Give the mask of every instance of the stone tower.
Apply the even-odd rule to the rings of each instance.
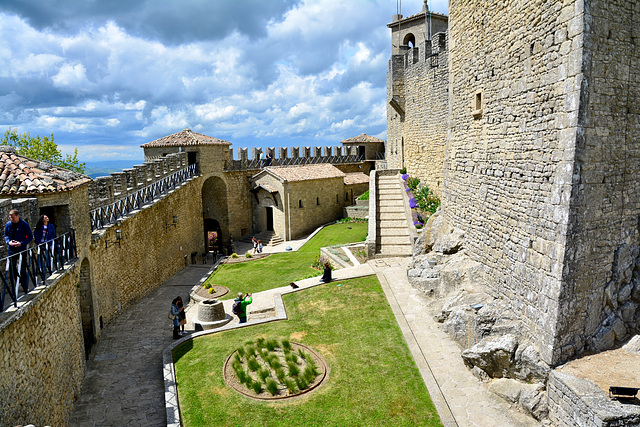
[[[425,71],[433,54],[437,33],[426,44],[417,38],[413,48],[394,45],[388,80],[388,157],[391,163],[425,179],[437,175],[437,162],[442,169],[442,212],[452,225],[465,231],[468,255],[483,265],[492,291],[509,299],[546,362],[555,365],[587,350],[602,351],[640,329],[640,268],[639,264],[640,190],[640,50],[636,49],[640,26],[640,3],[625,0],[519,1],[452,0],[449,5],[448,36],[443,38],[449,62],[441,77],[448,80],[446,90],[437,88],[437,68]],[[420,14],[391,23],[393,39],[406,41],[411,22],[421,21]],[[444,139],[442,161],[429,162],[431,142]],[[433,118],[438,112],[446,127],[437,129]]]

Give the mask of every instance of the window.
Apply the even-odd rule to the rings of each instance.
[[[483,94],[482,90],[477,90],[474,95],[473,103],[472,108],[472,115],[473,115],[475,119],[482,115],[483,111],[482,104],[483,106]]]
[[[320,204],[319,197],[317,197],[316,199],[316,203],[319,207]]]
[[[299,200],[298,208],[299,206],[299,208],[303,208],[303,204],[302,200]]]

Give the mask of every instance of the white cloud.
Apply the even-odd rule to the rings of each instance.
[[[20,4],[24,18],[0,5],[0,105],[0,124],[46,135],[54,132],[58,144],[77,144],[81,157],[102,155],[142,156],[138,145],[188,127],[233,142],[234,146],[280,144],[329,145],[362,132],[383,136],[386,131],[386,75],[390,39],[387,24],[396,12],[396,3],[379,0],[347,2],[339,0],[303,0],[292,3],[255,1],[251,9],[243,11],[236,1],[197,2],[186,0],[180,11],[168,4],[142,0],[116,8],[91,9],[92,3],[81,9],[69,2],[69,11],[49,8],[47,14],[28,13],[29,1]],[[210,28],[191,28],[210,8],[227,12]],[[421,11],[422,0],[405,0],[402,13],[407,16]],[[432,11],[447,3],[433,0]],[[103,147],[94,150],[84,145]]]

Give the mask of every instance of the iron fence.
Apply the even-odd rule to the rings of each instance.
[[[64,265],[71,260],[77,257],[75,234],[73,230],[52,240],[32,247],[19,253],[8,256],[0,260],[0,278],[2,282],[2,292],[0,296],[0,312],[5,310],[12,305],[16,307],[19,300],[36,287],[42,285],[47,285],[47,279],[55,273],[63,269]]]
[[[90,211],[91,227],[92,231],[99,229],[114,223],[121,218],[133,211],[139,209],[163,195],[174,189],[179,185],[199,173],[198,164],[193,164],[185,168],[180,170],[137,191],[108,205],[97,208]]]
[[[225,164],[225,170],[233,171],[236,170],[243,170],[258,169],[270,166],[293,166],[319,164],[327,163],[334,164],[357,163],[365,160],[364,155],[344,155],[342,156],[303,157],[292,158],[270,159],[234,160],[230,161]]]

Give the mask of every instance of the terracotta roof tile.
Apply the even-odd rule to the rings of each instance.
[[[11,147],[0,146],[0,194],[5,195],[39,194],[70,190],[91,181],[90,177],[39,161],[16,155]]]
[[[230,142],[195,132],[189,129],[184,129],[183,131],[175,133],[141,145],[142,148],[160,147],[179,146],[215,145],[231,145]]]
[[[385,141],[381,139],[371,136],[367,135],[363,133],[357,136],[346,139],[340,142],[343,144],[348,143],[384,143]]]
[[[369,176],[361,172],[356,172],[354,173],[348,173],[345,175],[344,182],[347,185],[358,184],[369,183]]]
[[[274,175],[289,182],[319,179],[345,177],[344,173],[334,166],[330,164],[318,164],[314,165],[310,165],[287,167],[267,167],[265,169]]]

